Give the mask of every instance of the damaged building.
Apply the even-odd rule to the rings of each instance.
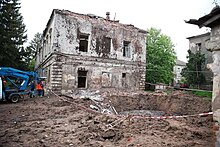
[[[200,86],[201,89],[212,90],[213,74],[207,67],[207,65],[213,62],[212,55],[213,54],[209,51],[207,49],[205,45],[206,41],[209,40],[210,40],[210,32],[208,32],[206,33],[194,36],[192,36],[187,38],[189,41],[189,48],[192,52],[193,53],[198,53],[198,52],[204,55],[205,57],[205,62],[203,67],[202,65],[202,73],[205,77],[205,82],[201,85]]]
[[[43,33],[43,47],[39,49],[38,48],[35,68],[38,70],[40,75],[47,77],[46,86],[54,91],[65,93],[70,92],[75,89],[88,89],[111,88],[118,88],[134,90],[139,90],[144,89],[145,77],[146,55],[146,31],[135,27],[131,25],[122,24],[118,22],[120,21],[110,20],[109,13],[106,13],[106,19],[92,14],[80,14],[68,11],[69,10],[62,10],[54,9]]]
[[[213,63],[208,64],[208,68],[212,70],[213,74],[213,84],[212,103],[213,118],[215,122],[213,128],[217,128],[213,131],[215,131],[216,137],[216,142],[215,146],[218,147],[220,146],[220,6],[216,5],[209,14],[206,15],[198,19],[191,19],[188,21],[186,21],[186,23],[193,24],[199,26],[200,28],[203,27],[207,27],[211,28],[210,37],[211,38],[206,41],[205,45],[208,51],[210,51],[212,54]]]

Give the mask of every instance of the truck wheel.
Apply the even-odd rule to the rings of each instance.
[[[17,94],[10,96],[10,98],[11,102],[16,103],[19,101],[20,96]]]

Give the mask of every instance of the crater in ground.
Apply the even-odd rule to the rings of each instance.
[[[137,114],[142,115],[146,115],[150,116],[155,115],[159,116],[164,115],[189,115],[211,111],[211,102],[207,99],[200,97],[189,95],[188,92],[183,92],[173,91],[172,93],[168,93],[168,94],[163,92],[159,93],[137,93],[131,96],[132,95],[113,95],[108,98],[111,100],[111,103],[119,113],[124,114],[130,114],[135,115]]]

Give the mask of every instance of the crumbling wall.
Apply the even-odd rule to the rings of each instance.
[[[119,24],[118,22],[111,22],[103,19],[99,20],[100,19],[91,18],[88,16],[80,15],[73,13],[66,15],[60,12],[56,13],[55,32],[54,36],[55,38],[55,43],[58,45],[57,50],[63,53],[76,55],[80,55],[87,56],[108,58],[115,59],[130,61],[136,61],[145,63],[146,59],[145,60],[146,54],[146,33],[141,32],[139,29],[132,26]],[[89,36],[88,51],[86,52],[79,52],[79,38],[80,34],[85,34]],[[123,41],[128,41],[132,43],[130,47],[131,51],[131,58],[123,57]],[[107,39],[111,40],[110,44]]]
[[[217,135],[217,139],[216,146],[220,146],[220,131],[219,127],[220,123],[220,24],[212,28],[211,32],[211,36],[210,40],[206,42],[206,47],[212,52],[213,62],[213,63],[208,65],[208,66],[212,71],[214,75],[213,80],[213,88],[212,105],[212,109],[214,113],[213,118],[216,123],[214,126]]]
[[[52,90],[59,91],[63,93],[70,92],[77,88],[87,88],[91,89],[104,88],[117,88],[140,89],[144,89],[146,56],[146,31],[141,30],[131,25],[120,24],[120,23],[99,17],[79,14],[64,10],[54,10],[45,32],[44,37],[52,30],[51,48],[48,48],[46,43],[42,50],[47,54],[40,62],[38,68],[41,68],[45,71],[44,76],[49,76],[48,84]],[[125,47],[124,42],[129,43],[129,56],[126,56],[123,51]],[[88,47],[83,51],[80,45],[84,39]],[[46,72],[46,71],[50,71],[50,75]],[[81,75],[78,73],[84,73]]]
[[[69,92],[77,87],[78,83],[78,75],[79,67],[87,71],[86,84],[86,88],[106,88],[110,87],[119,88],[144,89],[145,71],[146,49],[146,33],[142,32],[137,28],[131,25],[125,25],[100,18],[91,18],[85,15],[81,15],[64,11],[60,11],[56,13],[55,33],[54,34],[55,38],[54,43],[58,45],[56,50],[64,54],[68,55],[68,57],[63,57],[63,65],[62,69],[63,73],[62,78],[62,92]],[[88,50],[85,52],[79,51],[80,35],[88,35]],[[130,42],[130,57],[125,57],[123,54],[123,42],[125,41]],[[123,74],[126,77],[122,77]]]
[[[79,57],[74,59],[74,56],[70,56],[66,57],[64,56],[62,60],[64,61],[62,67],[62,93],[66,93],[74,91],[74,89],[79,88],[77,87],[79,80],[78,81],[79,74],[78,76],[78,71],[81,70],[87,71],[86,82],[86,89],[114,88],[121,89],[130,89],[134,90],[143,89],[145,85],[140,85],[141,79],[143,75],[142,74],[143,70],[142,72],[135,64],[125,65],[120,63],[122,62],[110,61],[107,59],[92,59],[83,60],[84,57]]]

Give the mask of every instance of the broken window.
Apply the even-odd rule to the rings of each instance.
[[[121,78],[122,83],[122,87],[127,88],[128,86],[127,81],[128,83],[127,79],[128,81],[127,76],[127,74],[126,73],[122,73],[122,80]]]
[[[83,52],[87,52],[88,50],[88,41],[89,35],[82,35],[81,33],[80,37],[79,50],[79,51]]]
[[[110,53],[111,47],[111,38],[105,37],[104,36],[103,43],[103,50],[104,48],[103,52],[106,53]]]
[[[123,44],[123,57],[127,57],[130,58],[131,55],[130,50],[130,42],[126,41],[124,41]]]
[[[49,44],[49,54],[51,52],[51,48],[52,40],[52,28],[50,28],[49,33],[49,42],[48,40]]]
[[[196,47],[198,52],[202,51],[201,50],[201,43],[196,43]]]
[[[87,84],[86,85],[87,81],[87,71],[83,71],[79,70],[78,73],[78,88],[86,88]]]
[[[122,73],[122,78],[126,78],[126,73]]]
[[[111,87],[111,83],[112,77],[111,73],[106,72],[102,72],[102,78],[101,76],[102,82],[102,87]]]
[[[50,66],[49,68],[47,78],[49,84],[50,81],[50,77],[51,73],[50,70]]]

